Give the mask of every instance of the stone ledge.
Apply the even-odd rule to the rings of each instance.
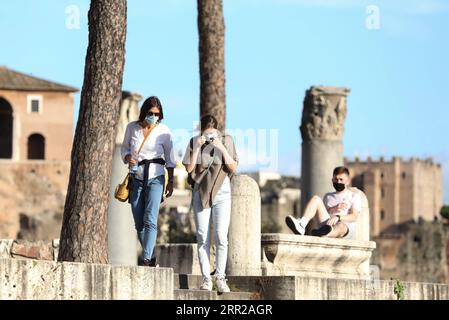
[[[262,234],[262,269],[263,275],[273,276],[276,275],[289,275],[345,279],[358,279],[365,280],[370,279],[370,267],[369,263],[372,252],[376,246],[375,242],[354,240],[324,238],[309,236],[303,236],[287,234]]]
[[[133,299],[146,300],[173,299],[173,270],[168,268],[159,268],[137,267],[76,263],[10,259],[0,259],[0,300],[100,300]]]
[[[287,276],[228,276],[228,283],[232,290],[251,292],[256,296],[263,300],[396,300],[397,297],[394,292],[395,282],[391,281],[376,280],[334,279],[315,277]],[[449,285],[446,284],[403,282],[404,288],[404,300],[449,300]],[[199,275],[175,275],[175,288],[190,289],[199,288],[203,278]]]

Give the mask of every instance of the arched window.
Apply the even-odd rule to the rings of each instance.
[[[28,137],[28,159],[33,160],[44,160],[45,158],[45,139],[43,135],[39,134],[33,134]]]
[[[0,98],[0,158],[5,159],[12,159],[13,135],[13,111],[11,106],[8,101],[3,98]]]

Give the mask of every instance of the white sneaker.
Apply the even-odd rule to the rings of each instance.
[[[297,219],[292,216],[288,215],[285,219],[285,221],[287,225],[295,234],[304,235],[305,233],[305,228],[299,221],[299,219]]]
[[[220,276],[222,277],[218,276],[220,277],[216,277],[216,281],[217,291],[219,293],[225,293],[230,292],[230,289],[227,284],[227,279],[224,278],[226,277]]]
[[[201,286],[200,285],[200,290],[203,290],[212,291],[213,286],[212,279],[210,278],[205,278],[204,276],[203,281],[203,282]]]

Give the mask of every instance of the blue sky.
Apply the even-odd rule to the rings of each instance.
[[[298,128],[301,116],[304,93],[312,85],[346,86],[350,88],[344,143],[345,155],[349,157],[383,156],[387,158],[396,155],[404,157],[433,157],[444,166],[445,202],[449,204],[449,144],[447,140],[449,72],[449,43],[447,39],[449,27],[449,1],[443,0],[224,0],[226,31],[226,64],[228,128],[279,129],[279,169],[282,173],[300,175],[300,137]],[[123,89],[139,92],[145,96],[157,95],[162,99],[167,124],[173,128],[190,128],[198,118],[199,92],[198,41],[196,18],[196,0],[129,0],[127,52]],[[3,3],[0,13],[0,33],[3,43],[0,53],[0,63],[14,69],[81,88],[87,43],[87,14],[89,0],[19,0]],[[70,4],[77,6],[81,12],[79,29],[66,28],[67,8]],[[369,29],[365,24],[371,13],[366,11],[369,5],[375,5],[379,10],[380,29]],[[77,94],[74,118],[77,118],[79,99]]]

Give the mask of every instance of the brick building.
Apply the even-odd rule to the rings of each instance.
[[[32,160],[69,160],[73,137],[73,131],[74,93],[78,91],[76,88],[41,79],[0,66],[0,159],[10,159],[15,161]]]
[[[438,218],[440,210],[443,204],[443,187],[442,168],[431,159],[421,160],[413,158],[409,161],[405,161],[398,157],[393,157],[392,161],[386,161],[382,158],[374,162],[370,157],[365,161],[361,161],[357,158],[353,161],[345,160],[345,165],[349,168],[352,178],[352,185],[359,188],[365,192],[370,203],[371,229],[371,236],[377,236],[381,233],[389,233],[388,228],[398,224],[412,220],[416,221],[420,218],[430,221]]]

